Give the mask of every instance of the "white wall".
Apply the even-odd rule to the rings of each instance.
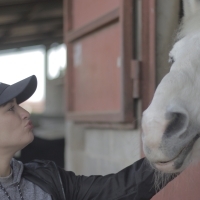
[[[110,173],[114,173],[131,164],[140,158],[140,134],[138,130],[122,130],[102,129],[86,128],[82,125],[75,124],[70,121],[66,122],[67,129],[66,136],[66,169],[73,171],[77,174],[90,175],[95,174],[99,174],[104,175]]]

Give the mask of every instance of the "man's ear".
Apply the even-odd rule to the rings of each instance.
[[[184,16],[185,18],[189,18],[193,15],[200,10],[200,0],[183,0],[184,10]]]

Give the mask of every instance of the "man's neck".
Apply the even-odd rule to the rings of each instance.
[[[11,171],[10,163],[11,159],[12,158],[2,158],[0,155],[0,161],[1,159],[0,166],[0,177],[6,177],[10,175]]]

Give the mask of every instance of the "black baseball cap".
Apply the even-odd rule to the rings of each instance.
[[[32,96],[32,95],[35,91],[37,87],[37,79],[35,75],[33,75],[20,81],[11,85],[10,85],[3,83],[0,82],[0,105],[4,104],[8,102],[14,98],[16,98],[17,103],[19,104],[25,101]]]

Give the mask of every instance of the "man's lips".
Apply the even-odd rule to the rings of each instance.
[[[25,127],[30,127],[28,128],[33,129],[33,125],[31,121],[29,120],[27,124],[26,123]]]

